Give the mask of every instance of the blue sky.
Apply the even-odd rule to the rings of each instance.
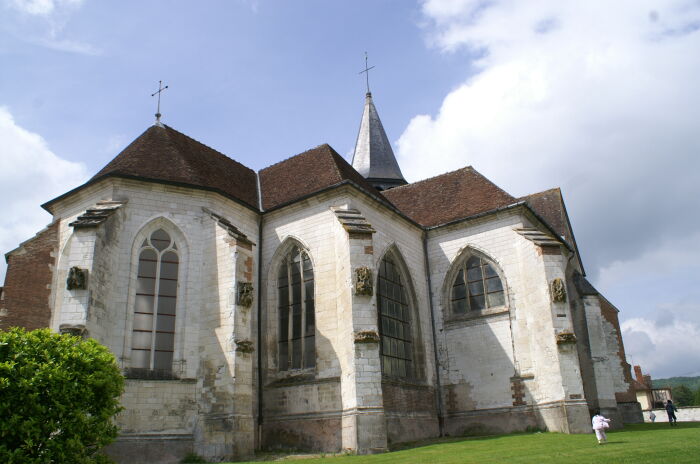
[[[700,373],[700,199],[698,122],[700,118],[700,59],[700,5],[687,0],[553,1],[478,0],[272,1],[187,1],[0,0],[0,211],[0,251],[8,252],[51,220],[38,205],[88,179],[152,123],[156,100],[150,97],[160,78],[170,87],[162,97],[162,121],[256,170],[327,141],[348,158],[354,145],[364,98],[364,52],[369,51],[371,91],[406,178],[411,182],[470,164],[516,197],[557,186],[562,188],[589,278],[619,308],[630,362],[641,364],[656,377]]]

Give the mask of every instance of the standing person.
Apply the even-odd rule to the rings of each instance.
[[[677,421],[676,414],[675,416],[675,411],[677,411],[677,409],[673,403],[672,400],[668,399],[666,404],[665,407],[670,425],[673,426]]]
[[[650,420],[653,424],[654,423],[656,418],[656,416],[654,412],[652,411],[650,411],[650,416],[649,414]]]
[[[611,420],[601,415],[599,411],[596,412],[592,419],[592,427],[596,435],[597,440],[599,445],[601,445],[607,441],[607,437],[605,431],[605,429],[609,428],[609,423]]]

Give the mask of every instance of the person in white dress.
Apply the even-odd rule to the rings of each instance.
[[[606,418],[597,411],[592,420],[592,427],[596,435],[597,440],[599,445],[607,442],[607,437],[605,431],[609,427],[609,423],[611,419]]]

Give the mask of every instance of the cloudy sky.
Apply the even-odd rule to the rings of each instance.
[[[163,121],[256,170],[326,141],[347,157],[353,149],[364,98],[364,51],[370,52],[371,86],[380,115],[409,182],[470,164],[515,196],[561,186],[589,278],[619,308],[629,361],[641,365],[655,377],[700,374],[700,4],[695,0],[540,1],[476,0],[355,0],[351,2],[256,0],[190,2],[186,1],[0,0],[0,252],[11,250],[51,221],[39,205],[88,179],[152,123],[156,100],[150,97],[161,78],[170,86],[162,98]]]

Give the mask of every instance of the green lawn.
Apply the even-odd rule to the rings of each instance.
[[[293,460],[299,464],[385,464],[424,463],[428,464],[505,463],[564,463],[568,464],[583,463],[609,464],[624,463],[700,463],[700,423],[680,423],[674,428],[665,423],[629,425],[623,430],[608,432],[608,444],[598,445],[594,434],[570,435],[554,433],[540,433],[516,434],[482,437],[442,439],[426,445],[417,445],[411,448],[370,456],[335,456],[319,457],[300,460],[298,456],[290,456],[286,459],[278,455],[276,460]],[[266,459],[275,459],[270,455]]]

